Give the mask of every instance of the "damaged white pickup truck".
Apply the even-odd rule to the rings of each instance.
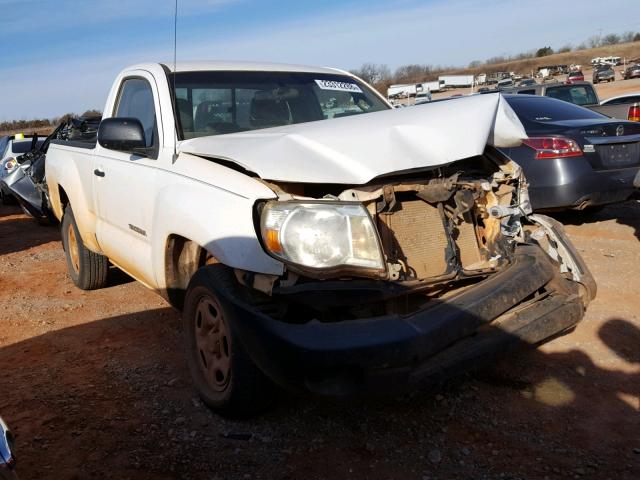
[[[518,145],[526,135],[517,118],[500,95],[487,95],[394,110],[367,84],[345,72],[323,68],[226,62],[178,64],[176,71],[162,64],[143,64],[126,69],[115,79],[95,141],[52,140],[45,163],[52,210],[60,221],[70,277],[83,290],[106,286],[109,261],[159,293],[183,312],[187,357],[195,386],[206,404],[224,413],[249,413],[269,404],[275,384],[325,395],[344,395],[366,390],[388,390],[438,378],[520,345],[534,345],[574,327],[597,292],[594,279],[556,221],[530,212],[526,183],[518,166],[493,148]]]

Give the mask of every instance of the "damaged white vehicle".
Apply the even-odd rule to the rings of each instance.
[[[594,280],[557,222],[545,216],[531,215],[526,183],[519,167],[494,148],[519,145],[526,135],[516,116],[500,95],[486,95],[395,110],[369,86],[346,72],[324,68],[224,62],[178,64],[177,71],[161,63],[129,67],[117,77],[108,99],[96,140],[53,140],[47,155],[46,172],[52,209],[60,222],[70,276],[78,287],[89,290],[107,286],[109,261],[154,290],[183,311],[187,356],[196,389],[207,404],[223,413],[247,413],[268,405],[275,384],[325,395],[346,395],[365,390],[384,391],[439,378],[520,345],[536,344],[574,327],[597,292]]]

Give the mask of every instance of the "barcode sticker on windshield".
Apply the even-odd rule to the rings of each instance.
[[[340,91],[349,92],[355,92],[362,93],[362,91],[358,85],[353,83],[345,82],[330,80],[315,80],[316,83],[321,89],[326,90]]]

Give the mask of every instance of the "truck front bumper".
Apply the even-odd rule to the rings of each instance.
[[[237,326],[239,338],[257,365],[278,384],[330,396],[353,394],[365,390],[385,391],[447,376],[518,346],[533,345],[569,329],[582,319],[586,304],[595,294],[595,283],[579,256],[565,239],[583,273],[584,288],[581,295],[579,284],[566,279],[540,247],[531,245],[518,247],[514,260],[509,267],[456,296],[443,301],[433,300],[428,307],[408,315],[394,315],[330,323],[314,321],[303,324],[292,324],[276,320],[259,312],[235,298],[228,297],[228,306]],[[537,297],[533,295],[544,287],[546,293]]]

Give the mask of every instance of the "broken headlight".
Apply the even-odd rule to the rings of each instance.
[[[284,202],[272,201],[265,204],[261,216],[261,234],[265,248],[272,255],[302,270],[313,271],[320,273],[324,271],[366,272],[370,276],[382,276],[385,272],[385,265],[377,231],[369,214],[362,204],[350,202]]]
[[[8,174],[12,172],[19,164],[15,158],[10,157],[5,161],[4,166],[5,173]]]

